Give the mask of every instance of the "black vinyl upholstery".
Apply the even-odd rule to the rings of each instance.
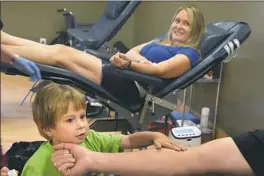
[[[107,4],[104,14],[107,18],[114,20],[118,18],[121,13],[129,3],[129,1],[108,1]]]
[[[204,34],[199,45],[199,49],[201,52],[202,58],[205,58],[211,50],[217,46],[217,44],[218,44],[224,40],[230,34],[228,30],[223,29],[213,24],[208,24]]]
[[[102,46],[102,44],[112,39],[125,23],[128,19],[133,13],[140,3],[140,1],[108,1],[106,7],[105,11],[103,14],[99,19],[89,30],[83,29],[73,28],[75,29],[68,29],[68,34],[78,41],[83,47],[81,48],[86,49],[91,49],[96,50]]]

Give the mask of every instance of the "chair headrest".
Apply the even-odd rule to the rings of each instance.
[[[121,13],[127,5],[128,5],[129,1],[108,1],[107,4],[106,8],[104,13],[106,17],[108,17],[110,19],[116,19]]]
[[[199,47],[200,53],[201,51],[202,58],[205,58],[210,52],[211,51],[217,46],[225,39],[226,39],[229,34],[229,31],[226,30],[213,24],[208,24],[206,28],[206,30],[200,42]]]

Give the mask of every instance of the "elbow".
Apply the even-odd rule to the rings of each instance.
[[[162,68],[158,68],[154,75],[160,78],[167,79],[169,79],[177,77],[175,74],[171,74],[171,73]]]
[[[167,79],[172,79],[180,76],[185,73],[189,70],[191,69],[188,67],[189,68],[185,67],[187,68],[182,68],[171,70],[164,69],[160,69],[160,71],[158,73],[160,78]]]
[[[166,72],[164,68],[157,65],[153,65],[153,70],[151,75],[162,78],[165,78],[167,76]]]
[[[160,72],[158,76],[159,77],[165,79],[171,79],[176,78],[180,76],[184,73],[186,72],[178,72],[172,73],[164,72]]]
[[[171,69],[168,69],[167,66],[165,66],[157,64],[152,64],[152,68],[153,67],[151,75],[161,78],[166,79],[174,78],[175,77],[175,73],[176,72],[172,73]]]

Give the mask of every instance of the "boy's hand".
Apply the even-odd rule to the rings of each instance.
[[[91,171],[89,169],[92,167],[93,163],[93,158],[90,152],[86,149],[80,146],[75,144],[65,143],[59,143],[61,144],[54,145],[53,148],[54,152],[52,156],[52,161],[53,165],[57,168],[57,170],[66,176],[79,176]]]
[[[1,168],[1,176],[15,176],[13,175],[8,174],[10,173],[10,172],[9,168],[5,167]],[[18,171],[16,170],[15,169],[16,175],[18,175]]]
[[[183,145],[177,144],[172,140],[165,135],[161,133],[157,133],[157,135],[155,135],[153,142],[155,146],[157,149],[161,149],[162,147],[170,149],[177,151],[186,151],[187,149],[182,146]]]

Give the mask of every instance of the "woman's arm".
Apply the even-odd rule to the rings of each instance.
[[[190,60],[187,56],[182,54],[179,54],[165,61],[161,62],[157,64],[143,64],[139,63],[131,62],[130,68],[135,71],[150,75],[156,76],[161,78],[165,78],[169,79],[170,78],[174,78],[179,76],[191,68],[191,64]]]
[[[162,78],[174,78],[179,76],[186,71],[191,68],[191,62],[189,58],[186,55],[182,54],[178,54],[171,58],[165,61],[158,63],[159,64],[153,63],[146,63],[148,64],[143,63],[139,63],[131,61],[126,55],[121,53],[117,53],[117,54],[113,56],[110,60],[111,63],[117,67],[122,68],[127,67],[131,68],[131,69],[141,73],[150,75]]]
[[[141,55],[140,54],[141,49],[145,46],[151,42],[152,41],[145,43],[132,48],[133,49],[131,49],[125,54],[131,61],[138,62],[145,60],[147,60],[146,58]]]
[[[134,62],[129,58],[128,58],[126,54],[120,53],[118,53],[111,58],[110,61],[113,64],[117,67],[121,68],[128,67],[135,71],[145,74],[167,79],[174,78],[179,76],[191,68],[192,63],[193,61],[194,65],[197,60],[196,56],[192,54],[196,54],[196,52],[191,51],[187,51],[186,54],[178,54],[168,59],[157,64],[155,63],[146,63],[148,64],[142,63]]]

